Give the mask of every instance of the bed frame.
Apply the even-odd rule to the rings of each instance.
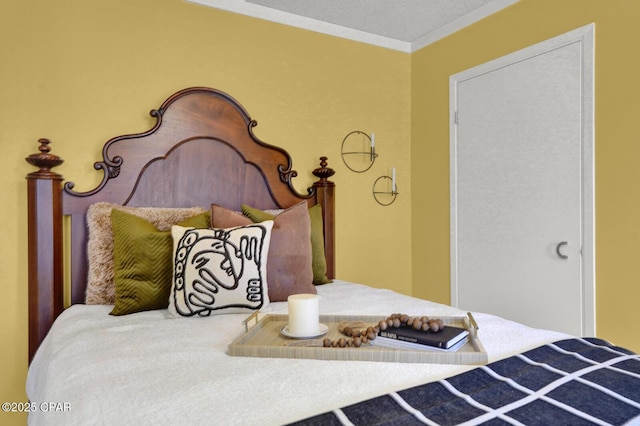
[[[103,179],[96,188],[86,192],[75,192],[73,182],[63,183],[63,176],[51,170],[64,161],[52,153],[49,139],[40,139],[39,153],[31,155],[25,159],[39,169],[27,175],[28,213],[29,357],[30,361],[56,318],[68,304],[84,303],[87,273],[87,235],[85,215],[89,206],[97,202],[108,202],[131,206],[166,207],[209,207],[213,202],[231,209],[239,210],[243,202],[264,209],[286,208],[306,199],[310,207],[317,204],[322,207],[328,278],[334,278],[335,268],[334,243],[334,183],[328,180],[335,172],[327,166],[327,157],[320,157],[320,166],[311,172],[318,178],[304,195],[297,192],[291,181],[298,174],[293,170],[291,157],[285,150],[262,142],[252,132],[257,124],[237,101],[227,94],[211,88],[195,87],[182,90],[169,97],[160,107],[149,112],[157,120],[155,126],[146,132],[115,137],[106,142],[102,150],[103,161],[94,163],[94,168],[103,172]]]

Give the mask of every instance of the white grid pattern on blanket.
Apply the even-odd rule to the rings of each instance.
[[[639,410],[640,404],[603,386],[582,377],[588,374],[603,369],[609,369],[629,376],[640,381],[640,374],[620,368],[613,365],[629,360],[640,360],[640,355],[623,353],[614,347],[597,345],[584,339],[574,339],[585,345],[608,351],[617,356],[602,362],[595,361],[586,357],[579,353],[566,350],[552,343],[545,346],[565,355],[571,356],[590,365],[572,372],[567,372],[554,367],[548,363],[535,361],[524,354],[519,354],[514,356],[530,365],[543,368],[553,373],[562,376],[535,391],[519,384],[511,378],[502,375],[492,369],[490,365],[478,367],[495,379],[507,384],[514,389],[527,395],[526,396],[498,408],[492,408],[474,399],[472,395],[467,394],[458,389],[447,379],[442,379],[437,382],[446,388],[450,393],[463,400],[469,405],[481,410],[485,413],[458,425],[468,426],[477,425],[496,418],[514,425],[524,424],[506,414],[537,400],[541,400],[567,412],[598,425],[608,425],[610,424],[576,408],[570,406],[547,395],[551,392],[572,381],[577,381],[584,385],[591,387]],[[398,394],[394,392],[387,395],[393,399],[401,408],[423,424],[432,425],[438,425],[438,423],[413,406]],[[356,426],[349,419],[347,414],[341,409],[337,409],[332,412],[343,425]],[[640,415],[625,424],[640,424]]]

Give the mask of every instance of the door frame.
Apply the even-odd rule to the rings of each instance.
[[[481,75],[575,43],[580,43],[582,50],[582,118],[582,139],[581,143],[582,157],[581,161],[582,179],[581,196],[582,204],[581,208],[582,256],[581,281],[582,309],[581,327],[583,336],[596,336],[595,227],[595,157],[594,153],[595,135],[594,126],[595,62],[594,58],[595,40],[595,25],[592,23],[550,39],[472,68],[450,76],[449,82],[450,92],[450,255],[450,276],[451,306],[458,307],[458,249],[457,245],[458,223],[457,176],[458,172],[457,159],[458,146],[457,125],[457,85],[464,81]]]

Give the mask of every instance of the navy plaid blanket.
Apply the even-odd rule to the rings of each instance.
[[[640,355],[595,338],[577,338],[559,341],[495,362],[449,378],[381,396],[300,421],[294,425],[410,425],[417,424],[440,425],[480,424],[501,425],[603,425],[640,424]]]

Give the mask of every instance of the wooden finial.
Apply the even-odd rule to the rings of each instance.
[[[320,167],[313,170],[313,175],[319,178],[323,182],[328,182],[327,179],[335,174],[335,171],[331,168],[327,167],[328,163],[327,162],[327,157],[323,155],[320,159]]]
[[[36,176],[40,177],[53,176],[59,176],[58,174],[51,171],[51,168],[58,166],[63,163],[64,160],[54,154],[50,154],[51,149],[48,145],[52,142],[47,138],[42,138],[37,141],[40,143],[39,149],[40,153],[32,154],[25,158],[27,162],[36,167],[40,167],[38,171],[30,173],[29,176]]]

